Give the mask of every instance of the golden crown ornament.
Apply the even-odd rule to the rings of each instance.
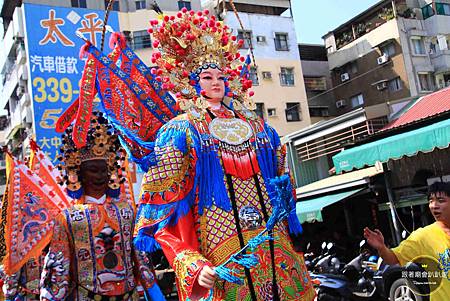
[[[240,76],[245,58],[239,54],[239,48],[243,45],[243,41],[232,35],[232,30],[221,22],[217,20],[215,16],[209,16],[209,10],[195,12],[184,8],[174,16],[163,15],[159,20],[151,20],[149,32],[154,38],[153,45],[156,50],[152,55],[152,63],[158,66],[150,71],[155,75],[155,79],[162,83],[162,87],[175,93],[181,109],[186,110],[193,106],[202,106],[201,90],[198,84],[200,73],[204,70],[210,68],[220,69],[226,77],[226,96],[232,98],[234,103],[239,102],[248,109],[254,110],[255,106],[250,99],[254,92],[249,90],[252,86],[252,81],[241,77]]]

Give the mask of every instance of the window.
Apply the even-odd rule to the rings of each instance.
[[[264,119],[264,103],[255,103],[256,105],[255,113],[261,118]]]
[[[257,71],[256,67],[251,67],[249,73],[249,79],[252,80],[253,85],[259,85],[258,77],[257,75]]]
[[[398,91],[402,89],[402,83],[400,77],[397,77],[388,81],[388,87],[390,92],[394,92]]]
[[[283,86],[294,86],[294,69],[292,68],[287,68],[283,67],[281,68],[280,79],[280,84]]]
[[[136,9],[136,10],[145,9],[146,7],[146,1],[144,0],[140,0],[142,1],[135,1]]]
[[[305,77],[304,79],[305,87],[307,91],[325,91],[327,86],[326,83],[326,78],[324,77]]]
[[[423,7],[422,8],[422,14],[424,19],[426,19],[434,15],[435,13],[432,6],[432,3],[431,3]]]
[[[180,10],[185,7],[187,10],[191,10],[191,5],[190,1],[178,1],[178,7]]]
[[[114,11],[120,11],[120,7],[119,2],[118,0],[114,0],[112,4],[111,10],[112,9]],[[109,3],[109,0],[105,0],[104,3],[105,3],[105,7],[106,9]]]
[[[275,36],[275,49],[278,51],[287,51],[289,50],[288,39],[288,35],[283,33],[276,33]]]
[[[440,15],[445,15],[450,16],[450,4],[446,3],[435,3],[436,7],[437,14]]]
[[[286,103],[286,109],[285,111],[287,123],[288,122],[300,121],[300,103],[296,102],[294,103]]]
[[[132,48],[135,49],[151,48],[152,47],[151,42],[151,38],[149,34],[146,30],[141,30],[143,31],[137,31],[133,32],[133,37]]]
[[[71,0],[71,5],[72,7],[87,8],[86,1],[87,0]]]
[[[436,44],[433,42],[431,42],[430,45],[430,49],[429,53],[432,54],[436,54],[437,52]]]
[[[415,37],[411,38],[411,39],[414,51],[414,54],[419,55],[425,55],[425,48],[424,43],[422,39],[423,38],[418,37]]]
[[[358,66],[356,61],[353,61],[349,63],[345,66],[345,72],[350,74],[354,74],[358,72]]]
[[[311,117],[327,117],[329,116],[329,112],[328,107],[309,107],[310,118]]]
[[[267,113],[268,111],[268,116],[271,117],[275,117],[276,115],[276,108],[268,108]]]
[[[381,50],[382,54],[386,55],[390,57],[394,55],[395,55],[396,51],[395,46],[395,44],[391,42],[392,43],[389,43],[380,47],[380,52]]]
[[[358,107],[363,105],[364,103],[363,95],[361,93],[350,98],[351,103],[352,107],[353,108]]]
[[[272,79],[272,73],[269,71],[263,71],[262,74],[263,79]]]
[[[246,31],[238,30],[238,34],[237,36],[238,40],[243,40],[244,42],[241,48],[246,49],[250,48],[251,41],[252,35],[251,31]]]
[[[439,48],[440,51],[444,51],[448,49],[449,44],[446,36],[444,35],[437,35],[436,39],[438,44]]]
[[[433,90],[433,86],[431,78],[431,75],[428,73],[419,73],[418,75],[420,87],[421,91],[431,91]]]

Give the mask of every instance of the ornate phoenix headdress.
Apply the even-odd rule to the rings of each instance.
[[[65,171],[64,179],[61,185],[65,182],[69,196],[78,200],[83,194],[81,183],[79,177],[81,163],[90,160],[103,159],[107,162],[110,176],[108,194],[113,197],[117,197],[120,192],[120,186],[125,180],[125,173],[121,166],[125,159],[125,152],[122,148],[118,137],[109,123],[102,113],[98,112],[94,112],[89,131],[88,130],[86,145],[81,148],[77,148],[72,138],[73,126],[69,126],[62,136],[63,144],[60,150],[61,156],[59,159],[62,163],[58,168]]]
[[[174,16],[163,16],[161,20],[150,20],[151,27],[149,31],[155,39],[153,43],[154,48],[159,50],[152,53],[152,62],[158,66],[151,71],[162,84],[163,89],[175,92],[180,103],[180,108],[185,109],[191,104],[195,103],[202,94],[198,84],[200,71],[209,68],[217,68],[222,70],[226,77],[226,96],[230,97],[244,105],[249,109],[254,109],[254,105],[249,98],[254,93],[248,90],[252,85],[251,80],[239,77],[245,57],[241,56],[238,50],[243,44],[242,40],[237,41],[236,36],[231,35],[231,28],[216,20],[215,16],[209,16],[209,10],[200,11],[196,13],[185,8]]]

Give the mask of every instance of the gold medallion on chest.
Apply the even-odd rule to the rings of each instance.
[[[231,145],[240,145],[249,140],[253,134],[253,131],[250,125],[244,121],[240,119],[236,118],[227,119],[223,118],[214,118],[209,125],[209,130],[212,136],[216,139]]]

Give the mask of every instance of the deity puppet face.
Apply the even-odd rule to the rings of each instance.
[[[108,170],[108,166],[106,160],[99,159],[83,161],[80,166],[81,183],[82,183],[83,190],[86,195],[98,198],[104,195],[108,189],[109,175]]]
[[[222,101],[224,97],[225,91],[225,77],[223,73],[220,69],[213,68],[209,68],[202,71],[199,75],[199,82],[201,89],[205,91],[205,95],[208,102],[214,103],[218,103]]]

